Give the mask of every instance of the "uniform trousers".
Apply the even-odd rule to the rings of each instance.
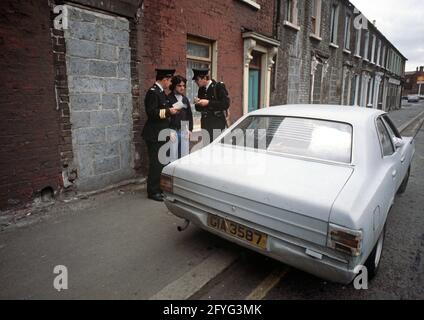
[[[147,183],[147,192],[149,196],[155,194],[162,193],[160,186],[160,178],[164,165],[159,160],[159,149],[167,142],[146,141],[148,151],[149,161],[149,167]]]

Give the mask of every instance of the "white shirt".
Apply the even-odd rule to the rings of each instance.
[[[209,80],[207,85],[206,86],[206,91],[207,91],[209,87],[212,83],[212,80]]]
[[[157,82],[156,81],[156,85],[162,90],[160,91],[164,91],[163,87]]]
[[[175,94],[175,98],[176,97],[178,102],[182,102],[183,98],[183,96],[179,94]]]

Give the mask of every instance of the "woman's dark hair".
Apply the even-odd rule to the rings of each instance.
[[[185,85],[187,83],[187,79],[182,76],[178,75],[171,78],[171,84],[169,88],[172,91],[174,91],[177,85],[181,83],[182,81]]]

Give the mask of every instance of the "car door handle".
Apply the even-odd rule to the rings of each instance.
[[[406,158],[407,157],[403,156],[401,158],[401,163],[404,163]]]
[[[392,177],[395,178],[397,174],[397,170],[394,170],[392,173]]]

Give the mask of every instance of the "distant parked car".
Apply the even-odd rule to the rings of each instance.
[[[413,138],[402,137],[386,113],[375,109],[337,106],[297,105],[266,108],[245,115],[208,146],[170,164],[163,169],[161,183],[165,196],[165,204],[172,213],[224,238],[322,278],[346,284],[353,280],[362,265],[367,267],[369,276],[373,277],[378,269],[383,248],[387,217],[394,202],[396,193],[403,193],[407,185],[415,146]]]
[[[419,102],[420,98],[418,95],[408,95],[408,102],[413,103]]]

